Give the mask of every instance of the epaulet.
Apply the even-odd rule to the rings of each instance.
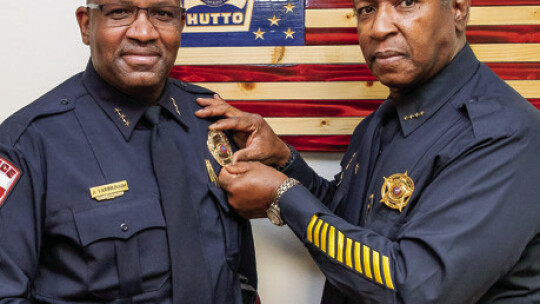
[[[190,93],[201,94],[209,94],[211,95],[216,94],[215,92],[206,88],[187,82],[181,81],[173,78],[172,82],[178,87],[185,91]]]
[[[81,82],[82,73],[74,76],[31,103],[17,111],[3,122],[0,126],[0,142],[7,144],[14,145],[23,133],[34,120],[47,116],[53,115],[70,111],[75,108],[75,102],[84,92],[81,88],[80,80]]]
[[[515,133],[519,128],[519,118],[517,114],[498,101],[493,99],[474,98],[469,100],[464,104],[473,129],[474,135],[477,141],[482,141],[488,139],[495,139],[509,136]]]

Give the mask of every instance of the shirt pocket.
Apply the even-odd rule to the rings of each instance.
[[[134,201],[118,201],[91,209],[74,211],[74,217],[87,265],[87,281],[89,292],[102,299],[109,300],[121,297],[128,297],[147,292],[157,290],[165,283],[169,275],[170,264],[166,234],[166,226],[159,201],[139,199]]]

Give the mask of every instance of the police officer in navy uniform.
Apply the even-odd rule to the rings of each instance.
[[[201,107],[194,101],[199,97],[211,97],[213,93],[203,88],[167,78],[176,57],[185,20],[184,11],[179,0],[102,1],[89,2],[76,13],[84,43],[90,46],[91,58],[85,71],[73,77],[7,119],[0,128],[0,303],[187,303],[191,304],[232,303],[253,303],[256,285],[253,244],[249,222],[238,216],[227,204],[225,194],[218,186],[217,175],[231,154],[231,147],[223,133],[208,133],[209,120],[195,117],[194,112]]]
[[[235,153],[236,160],[258,160],[262,162],[240,162],[221,171],[220,182],[229,195],[229,201],[244,217],[269,217],[276,225],[287,224],[304,244],[327,279],[321,303],[330,304],[375,303],[540,303],[540,201],[538,191],[540,176],[540,113],[477,59],[464,37],[470,4],[469,0],[355,0],[360,45],[365,59],[373,74],[390,89],[390,96],[377,110],[358,125],[334,181],[328,181],[318,176],[293,149],[290,153],[259,116],[241,112],[216,99],[202,99],[199,104],[208,105],[198,116],[227,115],[210,128],[238,130],[237,141],[244,148]],[[280,166],[281,172],[265,165]]]

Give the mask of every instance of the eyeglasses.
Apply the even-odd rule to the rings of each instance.
[[[104,17],[106,17],[107,25],[111,27],[130,26],[136,19],[140,10],[146,10],[148,20],[156,27],[166,29],[179,26],[184,13],[185,13],[185,8],[176,6],[160,6],[142,7],[126,4],[100,4],[90,3],[86,6],[91,9],[99,9]]]

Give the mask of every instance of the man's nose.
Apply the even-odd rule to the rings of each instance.
[[[389,36],[393,34],[397,31],[394,18],[396,18],[395,14],[393,14],[393,7],[387,6],[381,6],[376,12],[373,21],[371,25],[370,35],[373,39],[378,40],[385,40]]]
[[[139,11],[134,22],[130,25],[126,34],[128,38],[130,38],[142,42],[146,42],[158,39],[159,38],[159,34],[157,30],[149,19],[148,12],[146,9],[139,9]]]

